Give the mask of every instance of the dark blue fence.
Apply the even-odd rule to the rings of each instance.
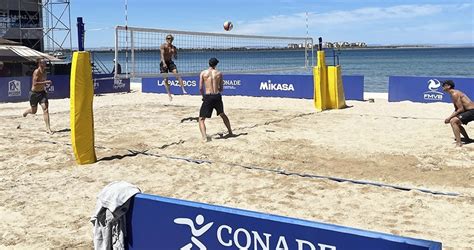
[[[16,102],[29,100],[29,92],[31,88],[31,77],[2,77],[0,80],[0,102]],[[130,79],[101,79],[104,78],[112,78],[113,74],[101,74],[99,75],[94,75],[94,94],[100,94],[109,93],[126,92],[130,91]],[[46,86],[47,93],[49,98],[54,99],[69,98],[70,92],[70,75],[52,75],[47,78],[52,81],[52,84]]]
[[[313,75],[244,75],[224,75],[224,95],[230,95],[253,96],[264,97],[281,97],[294,98],[313,99],[314,90]],[[363,96],[364,80],[363,76],[343,76],[343,82],[346,100],[363,100]],[[166,93],[163,78],[142,78],[142,92],[155,93]],[[184,84],[188,94],[199,95],[199,76],[192,77],[183,77]],[[181,94],[178,81],[174,77],[170,77],[171,91],[175,94]]]
[[[409,101],[426,103],[435,102],[451,102],[450,95],[442,91],[441,81],[450,79],[454,81],[456,86],[455,88],[461,90],[469,96],[474,98],[474,78],[461,78],[439,77],[420,77],[398,76],[389,76],[389,102],[405,101]]]
[[[369,249],[412,250],[441,250],[441,243],[349,228],[335,225],[319,223],[291,218],[272,215],[224,207],[167,198],[142,194],[137,194],[133,200],[127,215],[127,241],[129,249],[250,249],[286,249],[309,250],[365,250]]]

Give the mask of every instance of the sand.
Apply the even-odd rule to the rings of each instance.
[[[69,99],[51,100],[50,107],[53,135],[45,134],[42,114],[21,118],[22,111],[28,107],[28,102],[0,104],[0,248],[30,249],[45,248],[92,248],[92,224],[88,221],[94,209],[97,193],[111,181],[123,180],[139,186],[144,193],[244,209],[381,232],[443,242],[443,249],[474,249],[474,142],[455,149],[451,128],[442,122],[452,111],[452,105],[444,103],[421,104],[409,102],[389,103],[383,96],[375,95],[375,102],[347,101],[348,109],[316,112],[311,100],[224,96],[225,108],[237,137],[224,139],[220,135],[226,130],[219,116],[207,120],[208,133],[213,140],[205,144],[201,142],[196,118],[202,98],[195,96],[176,96],[170,104],[166,95],[141,93],[135,90],[131,93],[96,96],[94,100],[96,151],[99,161],[95,164],[79,166],[75,162],[70,143],[69,116]],[[326,178],[303,177],[297,174],[332,177],[360,180],[410,188],[407,192],[396,188],[333,181]],[[452,195],[438,195],[420,191],[420,189],[456,194]],[[201,164],[179,158],[210,161]],[[474,136],[474,125],[470,124],[466,130]],[[296,174],[283,175],[277,171]]]

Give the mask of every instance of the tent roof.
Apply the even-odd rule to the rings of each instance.
[[[0,45],[0,61],[9,62],[34,62],[38,59],[45,59],[54,62],[58,62],[63,61],[53,56],[32,49],[25,46],[17,45]]]
[[[0,45],[21,45],[17,42],[15,42],[7,39],[1,38],[0,39]]]

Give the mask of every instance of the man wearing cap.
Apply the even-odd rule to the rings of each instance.
[[[32,85],[30,93],[30,105],[31,107],[24,112],[23,115],[25,117],[29,114],[36,114],[38,104],[40,104],[43,110],[43,116],[46,126],[46,131],[49,135],[53,133],[50,128],[50,121],[48,108],[49,104],[46,89],[46,85],[53,83],[49,80],[46,80],[47,75],[45,67],[46,67],[46,60],[42,59],[37,59],[38,68],[33,72],[32,81]]]
[[[455,83],[451,80],[447,80],[442,82],[443,91],[449,93],[455,108],[454,112],[447,118],[445,120],[445,124],[450,123],[454,134],[455,135],[456,145],[460,147],[462,146],[460,134],[462,134],[464,138],[467,142],[472,142],[473,140],[469,138],[468,134],[462,125],[463,124],[465,125],[474,120],[474,104],[467,95],[460,91],[455,89]]]
[[[160,48],[161,59],[160,64],[160,73],[167,73],[172,72],[178,80],[183,92],[183,94],[187,94],[184,88],[183,81],[181,77],[178,74],[177,68],[172,58],[177,59],[177,48],[172,44],[174,37],[169,33],[166,37],[166,42],[161,45]],[[164,77],[164,83],[170,102],[172,98],[170,90],[170,86],[168,81],[168,77]]]
[[[224,111],[221,93],[223,90],[223,76],[221,72],[216,69],[216,67],[219,62],[216,58],[211,58],[209,61],[209,67],[207,70],[203,70],[200,74],[199,87],[200,92],[203,97],[203,101],[202,105],[200,109],[199,120],[199,125],[203,141],[207,143],[208,139],[206,132],[205,119],[207,118],[211,118],[213,109],[215,109],[217,113],[222,119],[227,129],[229,134],[226,136],[231,136],[233,135],[231,127],[230,122]]]

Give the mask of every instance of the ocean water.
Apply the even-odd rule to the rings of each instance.
[[[334,51],[326,50],[326,61],[328,65],[333,65],[335,60],[334,55],[336,55],[342,68],[342,74],[347,75],[364,75],[365,87],[365,92],[388,92],[388,76],[425,76],[448,77],[474,77],[474,47],[467,48],[417,48],[383,49],[353,49]],[[227,67],[237,68],[241,66],[243,70],[253,65],[260,68],[283,68],[289,65],[304,66],[304,51],[260,51],[256,52],[242,51],[229,53],[224,51],[212,52],[186,52],[180,53],[179,58],[175,61],[179,69],[186,65],[186,69],[198,72],[206,67],[208,58],[214,56],[220,59],[219,67],[224,73]],[[159,52],[137,55],[136,64],[144,70],[147,66],[151,72],[155,72],[159,67]],[[94,56],[105,64],[106,68],[112,69],[113,52],[95,52]],[[311,70],[302,70],[293,70],[272,72],[271,74],[311,74]],[[124,62],[121,69],[125,69]],[[125,61],[124,57],[119,61]]]

